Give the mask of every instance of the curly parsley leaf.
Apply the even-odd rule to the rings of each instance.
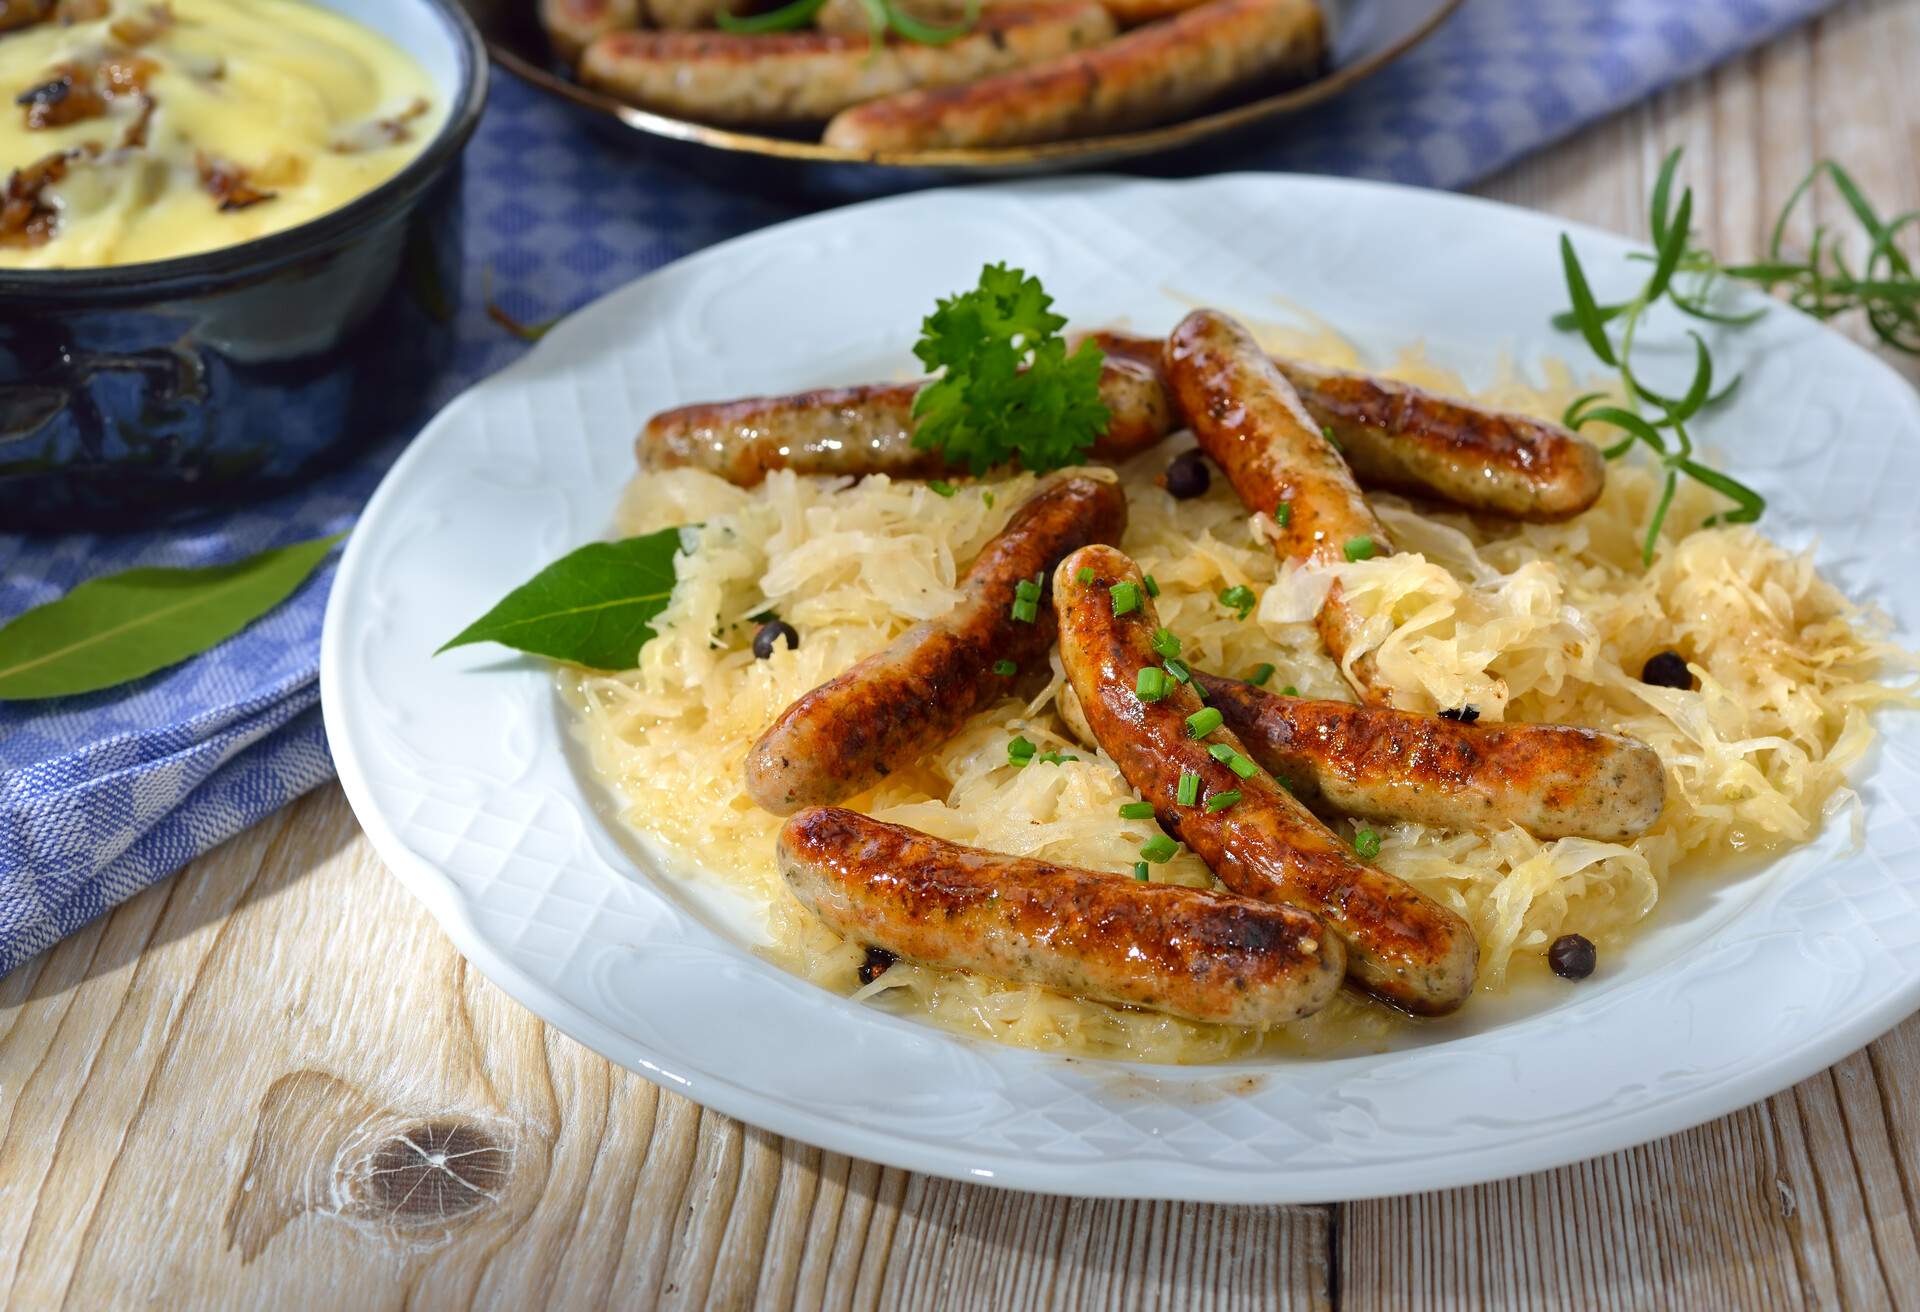
[[[914,351],[929,373],[945,372],[918,393],[913,407],[915,447],[941,450],[951,464],[966,464],[976,475],[1013,459],[1036,473],[1078,463],[1111,419],[1098,390],[1104,354],[1089,341],[1070,355],[1059,332],[1067,320],[1051,311],[1052,301],[1038,280],[1000,263],[984,267],[977,288],[939,301],[934,313],[926,317]]]

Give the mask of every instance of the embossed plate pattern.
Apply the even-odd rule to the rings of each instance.
[[[1681,882],[1655,925],[1592,980],[1516,1007],[1477,1004],[1398,1051],[1339,1060],[1175,1069],[1059,1059],[952,1036],[833,997],[754,958],[720,917],[616,838],[572,763],[548,671],[489,648],[430,656],[439,643],[546,561],[603,533],[632,464],[631,438],[651,411],[694,400],[890,376],[910,365],[909,338],[934,296],[971,283],[983,261],[1005,259],[1039,274],[1076,321],[1162,329],[1194,302],[1282,318],[1281,300],[1308,307],[1382,361],[1415,340],[1474,379],[1578,350],[1546,325],[1560,301],[1556,220],[1479,201],[1368,183],[1239,174],[1190,183],[1079,179],[922,194],[840,210],[738,239],[647,276],[568,319],[524,360],[450,404],[391,471],[348,546],[323,634],[323,703],[343,785],[377,849],[481,971],[554,1025],[651,1079],[744,1120],[826,1147],[912,1169],[1064,1193],[1238,1201],[1321,1201],[1452,1186],[1548,1167],[1685,1128],[1777,1091],[1875,1037],[1920,1004],[1920,723],[1891,714],[1861,785],[1866,837],[1857,849],[1843,819],[1816,843],[1739,880]],[[1790,545],[1816,543],[1823,568],[1854,595],[1886,606],[1912,643],[1920,586],[1904,552],[1920,492],[1920,400],[1889,368],[1816,323],[1780,308],[1714,346],[1748,381],[1703,433],[1773,499],[1766,529]],[[1621,239],[1574,229],[1604,298],[1633,276]],[[1656,322],[1647,340],[1681,336]]]

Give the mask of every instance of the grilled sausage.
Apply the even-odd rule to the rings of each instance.
[[[833,806],[798,812],[783,825],[777,845],[778,866],[797,897],[843,936],[911,961],[1041,985],[1062,993],[1204,1021],[1265,1028],[1306,1017],[1327,1003],[1340,983],[1345,963],[1341,944],[1309,913],[1230,895],[1001,855],[955,844]]]
[[[1596,446],[1559,425],[1434,394],[1398,381],[1275,357],[1273,362],[1294,388],[1313,422],[1332,429],[1359,485],[1441,500],[1469,511],[1531,522],[1558,522],[1592,507],[1605,488],[1605,460]],[[1103,331],[1085,335],[1114,359],[1128,359],[1158,367],[1165,349],[1162,341]]]
[[[1088,546],[1067,557],[1055,570],[1054,589],[1062,663],[1093,735],[1133,787],[1152,803],[1162,827],[1192,848],[1230,890],[1246,896],[1299,907],[1320,916],[1347,947],[1349,977],[1358,987],[1418,1014],[1441,1014],[1459,1007],[1473,987],[1478,951],[1471,929],[1459,916],[1387,873],[1369,866],[1269,776],[1256,769],[1246,778],[1210,753],[1214,746],[1246,756],[1238,736],[1223,726],[1195,739],[1189,719],[1204,707],[1188,684],[1176,683],[1169,694],[1151,702],[1137,696],[1139,672],[1159,663],[1150,641],[1158,621],[1134,562],[1111,547]],[[1116,617],[1111,588],[1131,582],[1139,599],[1129,613]],[[1178,804],[1177,781],[1187,771],[1200,776],[1196,804]],[[1231,792],[1240,797],[1216,812],[1207,804]]]
[[[635,446],[639,463],[646,468],[696,467],[741,486],[757,486],[772,469],[792,469],[805,474],[855,475],[886,473],[896,477],[931,477],[954,471],[937,451],[913,448],[911,407],[921,383],[897,383],[814,391],[792,395],[693,405],[664,412],[650,419]],[[1174,427],[1171,401],[1156,372],[1131,361],[1114,360],[1102,368],[1101,395],[1111,414],[1108,430],[1097,439],[1089,455],[1094,459],[1117,463],[1162,440]]]
[[[839,801],[876,784],[894,763],[914,760],[953,734],[974,713],[1005,694],[1011,683],[989,672],[998,660],[1012,660],[1023,672],[1044,664],[1056,627],[1044,594],[1049,570],[1064,555],[1088,543],[1118,541],[1126,523],[1126,498],[1117,484],[1077,476],[1056,482],[1033,496],[983,549],[961,583],[962,602],[946,615],[914,626],[884,649],[796,700],[758,740],[746,758],[746,788],[757,804],[777,815]],[[1043,590],[1034,620],[1028,623],[1011,615],[1018,583],[1036,581]]]
[[[1116,133],[1182,117],[1232,90],[1253,82],[1304,78],[1319,67],[1326,50],[1326,25],[1315,0],[1213,0],[1169,19],[1140,28],[1092,49],[1035,62],[1030,67],[958,85],[902,93],[863,103],[836,116],[823,136],[827,145],[879,155],[932,149],[1030,144]]]
[[[1276,516],[1275,552],[1283,559],[1325,563],[1391,552],[1386,533],[1363,498],[1346,463],[1302,407],[1293,388],[1243,327],[1217,311],[1199,310],[1185,318],[1167,340],[1164,366],[1176,406],[1185,414],[1201,448],[1221,467],[1248,510]],[[1318,629],[1328,649],[1356,690],[1368,701],[1390,702],[1392,690],[1377,686],[1371,652],[1350,652],[1360,639],[1359,622],[1345,603],[1339,583],[1334,583],[1318,616]]]
[[[641,25],[641,0],[540,0],[539,16],[554,54],[571,66],[588,45],[605,33],[636,28]]]
[[[1494,831],[1515,823],[1542,840],[1571,836],[1627,842],[1655,824],[1664,803],[1665,773],[1657,753],[1636,739],[1573,726],[1529,724],[1474,724],[1395,710],[1271,694],[1244,682],[1195,670],[1192,674],[1256,763],[1288,783],[1294,795],[1317,810],[1383,821],[1409,820],[1444,829]]]
[[[968,25],[977,20],[978,14],[992,8],[1014,5],[1031,4],[1033,0],[954,0],[895,0],[894,7],[920,22],[938,27]],[[823,31],[865,36],[872,28],[866,5],[860,0],[826,0],[814,18],[815,26]],[[1101,2],[1112,12],[1112,5]]]
[[[614,32],[593,42],[581,57],[580,80],[648,110],[715,123],[739,125],[817,122],[860,102],[913,89],[973,80],[1107,40],[1115,32],[1113,20],[1097,2],[997,8],[982,15],[973,32],[942,45],[923,44],[890,36],[876,47],[865,35],[806,32],[747,34],[719,32]]]

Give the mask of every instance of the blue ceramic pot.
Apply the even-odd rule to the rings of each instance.
[[[144,526],[288,489],[343,459],[417,410],[454,346],[452,322],[460,286],[459,159],[484,106],[488,74],[483,44],[463,9],[451,0],[321,0],[395,41],[426,69],[450,106],[443,128],[410,165],[373,191],[304,225],[228,248],[172,260],[99,269],[0,271],[0,531],[108,530]]]

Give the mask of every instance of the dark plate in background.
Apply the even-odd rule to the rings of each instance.
[[[739,173],[739,166],[779,161],[789,166],[825,165],[856,166],[873,181],[890,174],[895,185],[909,182],[914,170],[934,177],[1019,175],[1090,168],[1156,155],[1209,140],[1325,102],[1373,74],[1429,35],[1465,0],[1322,0],[1332,21],[1333,41],[1327,69],[1319,78],[1281,92],[1241,99],[1180,122],[1127,133],[1041,145],[888,153],[877,156],[823,145],[818,140],[728,129],[640,110],[572,81],[552,55],[530,0],[461,0],[482,32],[497,63],[544,91],[586,111],[614,132],[695,170]]]

